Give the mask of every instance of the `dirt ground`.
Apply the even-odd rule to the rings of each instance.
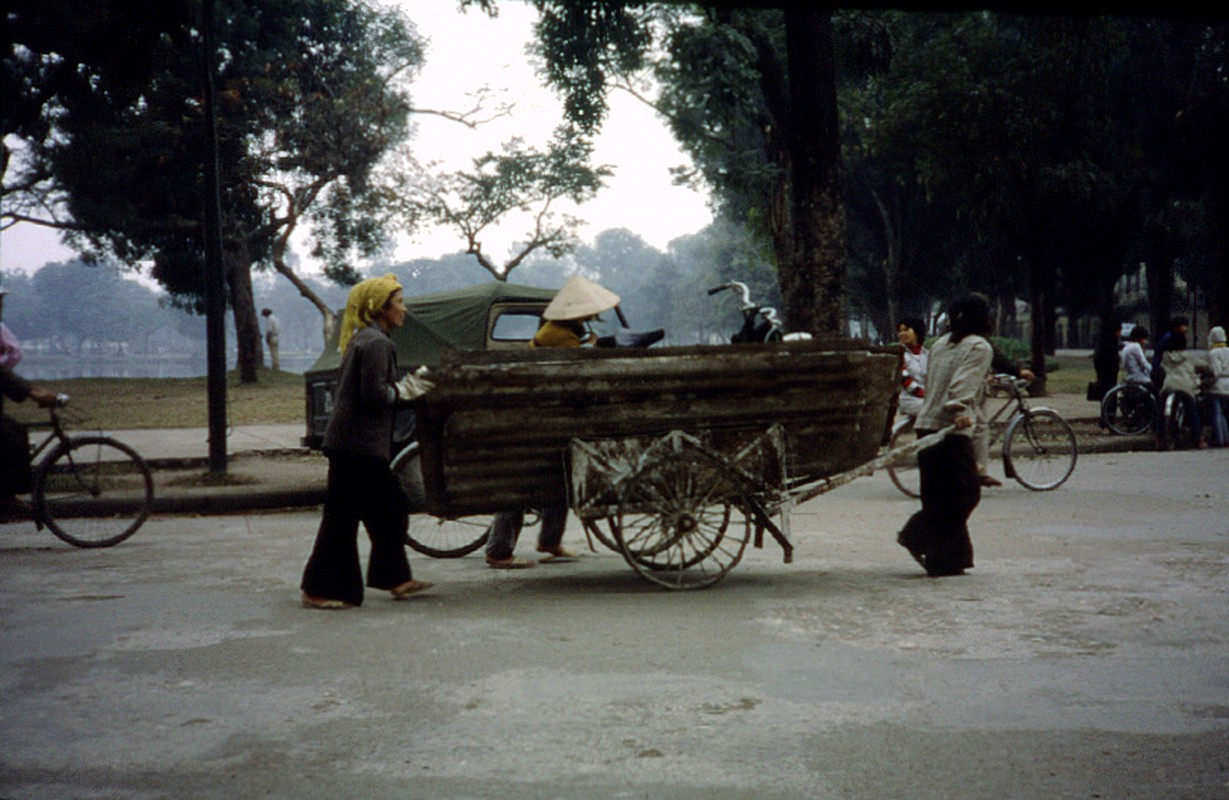
[[[478,554],[454,560],[411,559],[417,577],[437,583],[433,590],[400,603],[373,592],[357,611],[323,612],[300,609],[296,585],[319,519],[317,510],[213,517],[159,516],[119,548],[77,551],[28,526],[0,527],[0,797],[7,798],[752,798],[1150,798],[1170,800],[1229,799],[1229,450],[1083,455],[1070,482],[1053,493],[1032,493],[1015,484],[988,491],[971,522],[978,566],[965,578],[928,579],[893,539],[914,506],[880,473],[798,506],[790,516],[796,560],[785,565],[776,546],[752,550],[724,580],[706,591],[669,592],[645,582],[611,550],[515,573],[488,570]],[[533,530],[523,535],[518,555],[532,557]],[[572,527],[567,542],[583,548],[583,533]]]

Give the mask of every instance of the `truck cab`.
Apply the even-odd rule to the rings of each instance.
[[[405,324],[390,334],[396,346],[398,367],[404,374],[421,366],[437,366],[444,354],[451,351],[508,350],[527,348],[541,323],[541,315],[557,290],[492,281],[487,283],[456,290],[406,297],[407,317]],[[335,325],[333,335],[319,359],[305,372],[306,428],[303,445],[319,450],[331,412],[341,360],[338,350],[339,325]],[[398,419],[399,428],[413,423]],[[399,429],[398,439],[408,435]]]

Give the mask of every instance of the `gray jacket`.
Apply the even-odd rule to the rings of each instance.
[[[957,416],[966,415],[979,423],[985,424],[983,405],[985,382],[993,357],[993,348],[985,338],[975,335],[968,335],[958,343],[952,344],[950,332],[937,340],[930,350],[926,391],[926,396],[915,424],[917,430],[938,430],[952,424]],[[961,435],[973,436],[974,426],[955,432]]]
[[[394,384],[398,380],[395,347],[390,337],[374,324],[355,332],[342,359],[333,410],[321,444],[325,452],[334,451],[371,455],[390,462],[396,392]]]

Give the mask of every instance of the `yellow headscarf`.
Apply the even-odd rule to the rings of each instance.
[[[353,335],[362,328],[370,324],[373,318],[384,306],[395,291],[403,288],[394,274],[389,273],[381,277],[368,279],[354,286],[349,293],[343,316],[338,351],[344,354]]]

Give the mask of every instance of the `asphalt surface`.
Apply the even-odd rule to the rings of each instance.
[[[787,565],[774,545],[750,549],[723,581],[704,591],[670,593],[640,578],[616,552],[589,549],[573,521],[564,542],[585,554],[577,561],[508,572],[487,569],[480,556],[436,560],[410,554],[415,575],[436,587],[401,603],[371,590],[361,609],[328,613],[299,608],[297,584],[320,517],[316,507],[254,513],[235,498],[225,514],[156,513],[132,539],[112,549],[77,550],[30,526],[0,526],[0,798],[565,798],[921,800],[1099,798],[1229,800],[1229,450],[1084,453],[1070,481],[1054,493],[1034,493],[1012,484],[986,492],[970,523],[978,566],[962,578],[928,580],[893,538],[915,506],[878,473],[796,507],[789,518],[796,559]],[[236,452],[233,472],[249,471],[262,488],[322,481],[324,463],[265,433],[257,455]],[[531,530],[521,539],[518,556],[534,557]],[[170,458],[173,437],[166,437],[156,458]]]

